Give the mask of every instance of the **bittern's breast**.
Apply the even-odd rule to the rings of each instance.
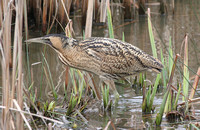
[[[60,56],[61,61],[67,65],[69,65],[71,67],[76,68],[82,70],[83,70],[94,73],[98,75],[100,75],[101,71],[100,73],[100,60],[95,60],[97,59],[93,58],[86,54],[87,53],[78,47],[75,47],[75,48],[67,50],[66,52],[66,50],[62,53],[64,57],[63,56],[63,61],[61,57]]]

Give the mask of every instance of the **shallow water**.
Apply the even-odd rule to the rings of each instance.
[[[155,27],[154,32],[157,50],[159,55],[161,47],[163,50],[166,57],[168,54],[167,50],[170,37],[172,38],[173,53],[180,53],[182,41],[186,33],[190,34],[189,35],[189,57],[190,77],[194,75],[193,70],[195,73],[200,65],[200,43],[199,45],[200,38],[200,24],[198,20],[200,17],[199,6],[200,8],[200,1],[196,0],[192,0],[191,3],[189,1],[175,0],[175,15],[172,14],[172,7],[171,3],[167,3],[168,5],[168,14],[161,16],[159,13],[159,5],[149,5],[149,8],[151,8],[151,18],[153,26]],[[114,123],[117,129],[139,129],[151,127],[155,119],[156,114],[152,114],[146,115],[142,114],[142,108],[141,110],[142,100],[142,92],[134,89],[132,87],[124,88],[117,86],[118,91],[120,94],[118,105],[114,109],[111,115],[101,117],[101,116],[90,114],[88,117],[89,124],[96,128],[104,128],[110,120]],[[112,8],[114,11],[113,24],[114,28],[115,38],[122,39],[122,34],[124,31],[125,37],[125,41],[130,43],[140,48],[146,52],[150,54],[152,53],[149,38],[147,22],[147,17],[145,16],[136,17],[133,22],[127,23],[123,21],[123,9],[119,6],[113,6]],[[37,90],[38,94],[40,94],[44,100],[48,99],[50,97],[51,89],[46,78],[41,81],[42,69],[42,53],[44,46],[40,44],[29,44],[29,55],[34,84],[34,86]],[[57,55],[50,47],[47,47],[46,53],[45,55],[51,71],[53,80],[56,87],[60,87],[59,91],[60,95],[63,95],[63,86],[65,74],[65,66],[58,60]],[[82,39],[82,33],[83,31],[80,23],[81,19],[80,15],[75,13],[71,18],[73,19],[73,24],[75,33],[77,39]],[[107,27],[97,26],[93,26],[92,36],[105,37],[109,36]],[[186,129],[188,122],[184,123],[176,123],[175,125],[168,122],[163,117],[163,121],[161,128],[171,128]],[[156,95],[154,100],[155,112],[156,113],[159,111],[159,107],[162,102],[163,95],[162,91]],[[177,73],[174,79],[174,83],[178,80],[181,81],[182,64],[179,60],[179,64],[176,68]],[[195,114],[198,119],[200,119],[200,105],[194,105],[196,112]],[[35,37],[42,36],[41,32],[37,32],[33,31],[35,32],[30,32],[30,38]],[[148,73],[147,78],[154,82],[156,75],[155,73]],[[27,78],[27,69],[24,69],[25,79]],[[197,12],[195,13],[194,9],[197,9]],[[26,64],[24,64],[24,68],[26,68]],[[40,86],[44,86],[41,89]],[[26,63],[26,60],[23,61]],[[25,57],[25,50],[24,55]]]

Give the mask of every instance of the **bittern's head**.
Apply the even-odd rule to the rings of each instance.
[[[77,41],[75,39],[64,36],[66,35],[58,34],[50,34],[48,35],[47,35],[43,37],[35,38],[27,40],[26,42],[30,42],[41,43],[46,44],[50,46],[54,49],[58,51],[62,51],[64,49],[68,47],[72,47],[72,46],[76,45]]]

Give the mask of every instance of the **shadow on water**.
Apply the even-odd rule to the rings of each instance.
[[[168,15],[162,16],[158,13],[159,7],[155,5],[148,6],[151,8],[152,16],[152,22],[156,29],[155,31],[154,29],[155,35],[156,46],[159,54],[161,48],[165,49],[163,54],[168,55],[167,51],[170,35],[172,38],[173,50],[175,53],[179,53],[181,49],[181,44],[185,33],[189,33],[190,36],[193,40],[193,42],[189,43],[189,65],[192,70],[197,70],[200,65],[200,59],[199,61],[200,53],[200,46],[197,45],[200,40],[200,26],[192,9],[194,7],[200,6],[200,3],[197,5],[186,2],[180,1],[175,1],[176,6],[175,15],[169,10]],[[89,124],[96,128],[104,128],[110,119],[114,124],[117,129],[135,129],[150,128],[148,127],[156,128],[152,125],[155,118],[156,114],[144,114],[143,115],[141,107],[142,103],[142,90],[137,88],[116,86],[120,95],[120,98],[117,106],[113,109],[112,113],[104,115],[100,115],[97,113],[90,113],[87,117]],[[132,22],[128,24],[123,21],[123,17],[121,15],[123,12],[120,7],[115,7],[116,12],[121,11],[115,14],[115,17],[113,17],[113,21],[115,36],[118,39],[122,39],[122,34],[124,31],[125,37],[125,41],[130,43],[140,48],[151,55],[151,48],[148,31],[147,20],[146,16],[141,16],[137,18]],[[49,85],[41,80],[41,66],[42,57],[43,45],[39,44],[30,44],[29,47],[30,61],[32,70],[34,77],[34,86],[41,88],[38,86],[43,86],[40,91],[42,92],[41,95],[44,100],[48,99],[51,96],[47,94],[49,94],[51,90],[47,86]],[[65,75],[64,72],[65,68],[59,60],[58,61],[57,55],[51,48],[47,47],[46,53],[46,57],[54,80],[54,84],[60,88],[60,95],[64,95],[63,92],[63,87],[62,87]],[[82,33],[83,31],[81,25],[81,19],[78,14],[74,13],[73,17],[72,15],[74,29],[77,39],[82,39]],[[176,128],[180,129],[188,127],[185,122],[179,122],[173,123],[167,122],[164,117],[161,127],[157,129],[168,128]],[[94,26],[92,36],[95,37],[107,37],[109,36],[107,27],[98,26]],[[161,104],[163,96],[163,92],[161,90],[156,96],[154,100],[155,112],[156,113],[159,111],[159,107]],[[147,77],[150,81],[155,82],[156,74],[148,72]],[[194,105],[197,119],[200,119],[200,114],[199,105]],[[36,33],[30,32],[30,37],[38,37],[41,33]],[[175,82],[181,78],[178,72],[174,80]],[[192,72],[191,75],[195,75]]]

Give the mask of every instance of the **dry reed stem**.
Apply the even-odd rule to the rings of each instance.
[[[33,116],[29,115],[30,119],[31,118],[32,121],[31,124],[32,122],[35,128],[35,129],[39,129],[38,128],[36,124],[34,118],[33,120]],[[29,110],[30,107],[24,102],[24,106],[25,108],[23,109],[28,110],[26,111],[30,113],[30,108]]]
[[[125,0],[123,1],[124,11],[124,19],[132,19],[132,13],[130,12],[132,12],[131,8],[132,10],[133,1],[131,0]]]
[[[17,109],[17,111],[18,109],[20,113],[28,128],[30,130],[32,129],[27,120],[25,116],[24,117],[24,113],[21,112],[21,109],[19,105],[15,99],[12,100]],[[21,124],[20,123],[20,125],[21,125]]]
[[[69,83],[69,73],[68,75],[69,71],[69,67],[67,66],[66,65],[66,69],[65,80],[65,88],[67,91],[67,87]]]
[[[50,16],[48,17],[48,30],[47,30],[49,32],[49,26],[50,26],[51,16],[53,15],[53,9],[54,9],[54,5],[53,2],[55,2],[55,1],[51,0],[48,3],[49,10],[48,11],[49,11],[49,13],[48,16]],[[57,2],[57,1],[56,2]]]
[[[70,12],[68,11],[67,11],[64,3],[63,0],[61,0],[63,8],[65,12],[67,19],[68,22],[65,28],[65,32],[67,37],[71,37],[72,35],[73,29],[72,25],[72,21],[69,17],[68,13]]]
[[[36,5],[35,13],[36,11],[35,15],[36,23],[37,28],[39,28],[41,15],[41,0],[37,0],[32,2],[37,2],[35,3]]]
[[[113,130],[117,130],[116,129],[112,121],[109,121],[106,126],[103,130],[108,130],[108,127],[111,125],[113,129]]]
[[[178,89],[172,85],[170,86],[173,90],[174,91],[177,93],[178,93]],[[179,93],[183,96],[185,95],[181,92]],[[181,86],[182,85],[178,86],[181,87]]]
[[[48,123],[48,130],[52,130],[52,123]]]
[[[23,6],[24,12],[24,22],[25,28],[26,40],[28,39],[28,22],[27,11],[27,7],[26,0],[24,0],[24,8]]]
[[[195,78],[192,89],[190,94],[189,99],[192,99],[196,91],[197,87],[200,77],[200,67],[199,67],[196,75]]]
[[[91,1],[88,1],[88,6],[87,13],[86,22],[85,37],[86,38],[91,37],[92,32],[92,28],[93,14],[93,0],[89,0]]]
[[[174,0],[172,0],[172,4],[173,16],[175,12]]]
[[[192,103],[200,101],[200,100],[199,96],[198,98],[193,98],[195,99],[188,100],[188,103]],[[184,100],[183,102],[178,104],[179,105],[185,105],[186,102]]]
[[[56,6],[55,15],[49,29],[48,30],[47,34],[49,34],[49,33],[53,26],[55,21],[58,14],[58,4],[57,0],[56,0],[55,4]],[[49,17],[50,17],[50,16],[49,15]],[[49,19],[49,21],[50,21],[50,20]]]
[[[67,19],[68,22],[65,28],[65,33],[67,37],[72,37],[72,33],[73,35],[74,33],[72,25],[72,21],[69,17],[68,12],[69,14],[69,11],[72,1],[70,0],[70,3],[67,8],[69,10],[67,11],[64,3],[63,0],[61,0],[63,8],[65,12]],[[67,87],[69,83],[69,77],[68,76],[69,72],[69,68],[67,65],[66,67],[65,82],[65,87],[67,91]]]
[[[3,15],[2,4],[2,0],[0,3],[0,28],[2,28],[3,19]]]
[[[67,4],[66,8],[67,6],[67,10],[68,14],[70,13],[70,9],[72,2],[72,0],[67,0],[66,6]]]
[[[37,113],[41,113],[33,102],[30,98],[29,96],[30,94],[31,93],[27,92],[24,88],[23,91],[31,105],[33,106]],[[47,126],[47,125],[46,121],[42,118],[42,120],[46,126]]]
[[[68,13],[69,13],[72,2],[72,0],[63,0],[65,1],[61,0],[61,3],[63,8],[59,8],[60,10],[60,16],[61,14],[60,18],[61,17],[60,22],[62,25],[65,21],[67,24],[70,20]],[[66,13],[66,17],[65,15]],[[66,18],[67,16],[67,20]]]
[[[15,1],[16,11],[15,30],[15,34],[16,32],[14,39],[15,37],[15,41],[16,43],[14,44],[17,44],[18,54],[18,63],[17,67],[18,71],[18,77],[16,93],[17,93],[17,101],[19,105],[20,108],[23,109],[23,95],[22,80],[23,82],[22,73],[22,32],[23,24],[22,26],[23,20],[23,1],[25,0],[17,0],[19,1]],[[22,118],[18,112],[16,116],[17,120],[17,129],[22,130],[24,129],[23,124],[24,123]]]
[[[100,14],[100,22],[105,22],[106,19],[107,9],[108,4],[109,0],[103,0],[101,1]]]
[[[65,18],[65,17],[64,13],[65,15],[64,7],[60,4],[63,4],[63,0],[62,0],[58,2],[59,4],[60,9],[59,7],[58,12],[59,20],[61,21],[59,21],[62,25]],[[65,2],[67,0],[64,0],[64,4]]]
[[[109,121],[106,126],[103,130],[108,130],[108,128],[111,123],[111,121]]]
[[[10,99],[9,101],[10,95],[10,74],[9,65],[11,58],[11,47],[10,49],[11,41],[11,16],[12,18],[11,3],[14,1],[4,0],[2,5],[3,7],[3,11],[4,19],[2,25],[2,39],[3,37],[2,44],[2,64],[2,97],[3,105],[6,106],[6,109],[3,110],[2,115],[2,123],[3,127],[9,129],[10,127],[10,122],[9,122],[6,121],[6,115],[8,115],[8,121],[9,121],[10,117],[9,111],[10,103]]]
[[[81,7],[82,13],[82,21],[81,19],[82,23],[82,26],[85,26],[86,22],[86,16],[88,3],[88,0],[83,0],[82,3],[82,9]]]
[[[14,111],[23,113],[29,115],[41,118],[41,119],[51,121],[60,125],[63,125],[64,123],[60,121],[53,119],[40,115],[32,113],[27,112],[22,110],[20,110],[13,108],[9,108],[10,111]],[[6,107],[4,106],[0,106],[1,109],[6,109]]]
[[[180,57],[179,53],[178,55],[177,53],[172,67],[172,68],[170,76],[169,81],[167,85],[167,88],[171,88],[172,81],[174,76],[175,69],[178,57],[179,59]]]
[[[94,4],[95,7],[94,12],[94,16],[95,22],[99,22],[100,21],[99,10],[99,0],[95,0],[95,6]]]
[[[18,24],[19,21],[17,21],[17,16],[16,18],[15,22],[16,20],[15,27],[14,37],[13,52],[13,63],[12,78],[12,89],[11,93],[12,91],[11,98],[12,99],[16,98],[15,97],[16,82],[16,77],[17,79],[16,75],[17,63],[18,44],[17,46],[18,43],[17,38],[18,30],[18,26],[19,22]],[[18,15],[18,11],[16,11],[17,14],[15,15]],[[11,106],[12,108],[12,103]]]
[[[47,10],[48,4],[48,0],[43,0],[43,9],[42,22],[42,32],[45,33],[47,29]]]
[[[185,77],[183,79],[183,92],[185,96],[183,99],[188,100],[188,95],[189,85],[189,80],[188,82],[189,78],[188,61],[188,34],[186,34],[184,39],[185,43],[184,41],[185,45],[184,43],[185,47],[184,45],[184,63],[183,72],[184,70],[183,74]]]
[[[80,113],[80,111],[76,109],[75,112],[76,110],[76,112],[79,116],[84,122],[86,125],[89,121]]]
[[[92,82],[92,84],[90,85],[93,89],[96,95],[98,100],[101,100],[101,95],[98,88],[95,83],[94,78],[90,73],[89,73],[88,77],[91,78]],[[99,85],[99,87],[100,87],[100,86]]]

